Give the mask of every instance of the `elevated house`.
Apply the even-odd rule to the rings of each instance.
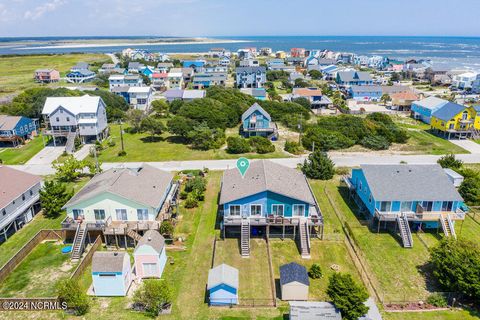
[[[309,292],[309,286],[310,284],[307,269],[303,266],[294,262],[293,262],[280,266],[280,275],[281,297],[282,300],[293,301],[304,301],[308,300]]]
[[[152,76],[152,87],[156,90],[165,90],[167,87],[168,89],[168,73],[164,72],[155,72]]]
[[[153,94],[151,86],[139,86],[137,87],[129,87],[128,92],[129,100],[129,104],[135,109],[146,111],[149,109],[153,98]]]
[[[454,222],[465,218],[465,209],[462,198],[445,172],[438,164],[430,165],[413,165],[401,164],[399,165],[363,165],[358,169],[353,169],[351,176],[344,179],[350,190],[350,195],[359,206],[361,210],[372,221],[372,226],[376,225],[378,232],[381,225],[389,226],[394,225],[395,231],[399,231],[403,246],[409,248],[413,246],[411,231],[423,228],[441,228],[447,237],[456,237]]]
[[[152,229],[158,230],[163,217],[169,213],[176,200],[177,185],[173,181],[173,174],[145,164],[138,168],[114,168],[96,175],[76,194],[62,207],[67,213],[67,217],[62,223],[62,229],[66,230],[67,235],[74,236],[74,245],[72,257],[81,255],[88,234],[92,235],[92,239],[97,235],[103,235],[105,244],[113,244],[125,246],[134,246],[135,242],[140,240],[145,231]]]
[[[329,107],[333,103],[327,96],[323,95],[321,89],[317,88],[293,88],[291,98],[293,100],[299,98],[303,98],[307,99],[310,103],[312,109],[316,109]]]
[[[272,120],[270,116],[258,103],[254,103],[250,108],[243,113],[241,118],[242,122],[242,132],[245,137],[257,136],[270,137],[277,134],[277,126]]]
[[[133,254],[135,261],[135,273],[138,278],[161,278],[167,261],[167,258],[164,238],[157,230],[147,230],[140,240],[138,242]]]
[[[195,73],[196,73],[195,69],[190,67],[184,67],[180,69],[182,73],[183,81],[185,85],[185,86],[191,82]]]
[[[226,264],[221,264],[209,270],[207,287],[209,303],[212,306],[221,306],[238,304],[239,270]]]
[[[241,88],[240,91],[245,94],[249,95],[259,100],[267,100],[267,93],[265,88]]]
[[[480,130],[480,116],[477,116],[480,111],[480,107],[470,107],[450,102],[448,102],[433,113],[431,120],[431,129],[449,139],[452,138],[457,138],[461,139],[479,136],[478,130]]]
[[[119,68],[118,64],[110,63],[104,63],[98,70],[99,73],[102,74],[107,74],[118,73],[118,71],[122,68]]]
[[[108,127],[106,111],[106,106],[102,98],[98,96],[83,95],[76,97],[48,97],[45,102],[42,112],[47,129],[43,131],[45,135],[53,137],[55,146],[57,138],[66,140],[66,152],[72,152],[74,145],[74,139],[78,136],[83,143],[98,140],[103,140],[108,134]]]
[[[66,75],[66,78],[67,82],[74,83],[84,83],[89,82],[94,80],[96,75],[94,72],[87,69],[83,69],[79,70],[71,71]]]
[[[207,63],[203,60],[186,60],[182,62],[183,69],[184,68],[191,68],[197,73],[203,72],[206,64]]]
[[[467,72],[465,73],[459,74],[454,76],[451,83],[452,87],[462,90],[471,90],[475,81],[480,79],[480,73],[474,72]]]
[[[109,88],[111,92],[113,88],[118,87],[125,87],[123,86],[132,87],[139,87],[143,85],[143,79],[137,74],[129,74],[125,75],[121,74],[113,74],[115,75],[110,75],[108,79],[109,81]]]
[[[237,67],[236,70],[236,88],[262,88],[266,81],[266,67]]]
[[[391,101],[392,105],[392,108],[401,111],[410,111],[412,106],[413,102],[418,100],[418,96],[414,93],[411,91],[405,91],[407,92],[402,92],[390,94]]]
[[[204,98],[206,95],[206,91],[204,90],[192,89],[194,90],[174,89],[169,89],[164,92],[163,95],[167,101],[179,100],[190,101],[194,99]]]
[[[354,85],[350,87],[349,92],[350,96],[355,100],[359,102],[379,102],[382,96],[382,89],[380,86],[374,85]]]
[[[145,76],[149,78],[150,79],[152,79],[152,76],[154,72],[154,68],[150,66],[146,66],[142,69],[141,69],[140,73]]]
[[[349,86],[358,85],[356,86],[367,85],[373,85],[373,80],[371,76],[368,72],[352,71],[338,71],[336,77],[336,83],[340,85]]]
[[[157,71],[160,73],[168,73],[170,69],[174,67],[173,63],[169,62],[161,62],[157,64]]]
[[[35,120],[26,117],[20,116],[14,116],[4,115],[0,114],[0,144],[5,142],[10,143],[14,146],[16,146],[24,142],[25,140],[30,139],[37,134],[37,125]]]
[[[171,68],[168,74],[168,88],[171,89],[182,89],[184,85],[184,80],[183,76],[182,69],[176,68]]]
[[[307,259],[310,255],[310,237],[323,233],[323,218],[319,207],[306,178],[301,172],[275,163],[267,160],[252,161],[243,178],[237,168],[224,171],[222,182],[219,204],[223,218],[222,227],[223,237],[230,236],[240,236],[241,242],[241,252],[243,256],[249,256],[251,236],[271,235],[276,236],[298,238],[302,256]]]
[[[140,73],[145,67],[145,65],[141,63],[137,62],[129,62],[127,68],[128,72],[131,73]]]
[[[42,181],[40,177],[12,168],[0,165],[0,243],[4,242],[13,234],[20,229],[26,224],[32,220],[36,213],[40,210],[39,197],[39,192],[41,188]]]
[[[420,120],[430,125],[432,114],[443,106],[449,102],[446,100],[432,96],[418,101],[413,101],[411,106],[412,116],[416,119]]]
[[[52,69],[36,69],[34,73],[34,78],[35,82],[42,83],[51,83],[58,82],[60,79],[60,74],[58,70]]]
[[[199,89],[208,88],[211,86],[225,86],[228,77],[226,73],[219,72],[217,73],[204,73],[194,74],[192,82],[194,90],[195,89]]]
[[[130,255],[126,252],[97,251],[93,254],[92,261],[92,279],[93,291],[95,296],[126,296],[133,278],[130,262]]]

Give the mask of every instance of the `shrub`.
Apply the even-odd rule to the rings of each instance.
[[[309,276],[313,279],[318,279],[322,277],[322,271],[320,265],[316,264],[314,264],[310,267],[309,272]]]
[[[145,310],[154,317],[158,316],[159,312],[166,306],[164,305],[171,303],[172,299],[172,291],[168,284],[164,280],[156,279],[145,279],[142,283],[138,289],[134,292],[133,299],[134,303],[139,304],[145,306]]]
[[[65,279],[58,282],[56,289],[59,300],[67,304],[68,308],[73,310],[76,315],[82,315],[86,314],[90,306],[88,297],[84,291],[80,286],[79,283],[71,279]]]
[[[442,168],[459,169],[462,167],[463,163],[463,161],[459,160],[458,161],[453,153],[451,153],[441,157],[437,162]]]
[[[116,144],[116,142],[112,139],[108,141],[108,146],[110,147],[114,147]]]
[[[337,167],[335,170],[335,174],[340,175],[345,175],[349,174],[350,170],[348,167]]]
[[[361,141],[361,145],[369,149],[376,150],[386,150],[389,148],[390,144],[388,140],[382,136],[374,135],[370,136],[368,136],[363,138]]]
[[[206,189],[206,181],[203,177],[197,176],[196,176],[192,179],[187,181],[187,182],[185,186],[185,191],[189,193],[190,192],[195,191],[204,192]]]
[[[127,152],[123,150],[122,150],[118,152],[118,156],[120,157],[128,155],[127,154]]]
[[[363,303],[368,299],[368,294],[364,287],[355,282],[350,274],[336,273],[329,278],[329,282],[327,290],[327,294],[335,305],[341,312],[343,319],[350,320],[357,320],[358,318],[363,316],[368,312],[369,308]]]
[[[226,151],[229,153],[233,154],[237,154],[246,153],[250,152],[250,145],[248,140],[240,137],[231,137],[227,138],[227,147]]]
[[[431,294],[427,299],[427,303],[436,307],[444,308],[448,306],[448,303],[446,299],[443,295],[438,293],[433,293],[435,294]]]
[[[285,143],[284,150],[289,153],[297,155],[302,153],[303,152],[303,148],[302,147],[298,142],[292,141],[287,140]]]
[[[264,137],[256,136],[249,138],[249,142],[251,146],[254,151],[260,154],[270,153],[275,151],[275,147],[270,140]]]
[[[309,150],[313,150],[313,146],[315,143],[315,150],[327,151],[348,148],[354,145],[355,141],[347,137],[339,132],[331,131],[316,126],[307,128],[302,138],[302,142],[303,146]]]
[[[162,235],[167,235],[172,236],[174,231],[174,228],[171,222],[167,220],[166,220],[161,223],[160,228],[159,230]]]
[[[185,200],[187,198],[188,194],[186,191],[181,191],[179,195],[180,199]]]
[[[466,177],[462,183],[461,184],[458,190],[460,194],[464,200],[466,204],[473,206],[477,206],[480,205],[480,178],[478,177]]]
[[[334,163],[328,156],[326,153],[320,151],[316,151],[311,153],[305,161],[302,167],[302,171],[308,178],[324,180],[328,180],[332,179],[335,173]]]
[[[62,212],[62,208],[72,196],[74,192],[69,192],[64,184],[58,182],[52,181],[46,181],[43,187],[40,191],[40,200],[42,207],[44,216],[51,218],[55,218],[59,216]]]
[[[187,208],[194,208],[198,206],[198,201],[195,196],[191,193],[189,193],[186,200],[184,205],[186,209]]]

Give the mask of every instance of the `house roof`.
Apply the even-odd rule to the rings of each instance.
[[[239,270],[226,264],[221,264],[209,270],[208,279],[207,289],[209,290],[221,284],[225,284],[231,287],[238,289],[239,283]]]
[[[72,71],[67,74],[67,76],[68,76],[72,74],[80,74],[86,76],[94,75],[95,73],[93,71],[86,69],[77,69],[79,70]]]
[[[439,164],[427,165],[413,165],[401,164],[399,165],[362,165],[361,168],[364,174],[372,194],[376,201],[413,201],[417,200],[426,201],[435,201],[439,200],[448,201],[464,201]]]
[[[161,253],[165,245],[165,239],[158,231],[154,230],[149,230],[144,233],[144,234],[140,240],[139,240],[135,249],[135,253],[136,252],[138,248],[144,245],[150,246],[151,247],[159,254]]]
[[[329,302],[313,301],[289,301],[290,311],[290,320],[342,320],[341,312],[336,308],[334,304]]]
[[[411,91],[410,87],[401,85],[394,85],[390,86],[385,85],[381,86],[382,94],[391,94],[395,93]]]
[[[15,129],[15,128],[18,123],[22,118],[21,116],[17,116],[1,115],[0,113],[0,130],[11,130]]]
[[[294,282],[298,282],[303,284],[309,286],[309,280],[307,271],[305,267],[301,265],[293,262],[280,266],[280,282],[282,286],[289,283]]]
[[[87,69],[89,68],[89,64],[85,62],[78,62],[77,64],[72,67],[72,69]]]
[[[266,92],[265,88],[241,88],[240,90],[242,93],[250,95],[254,97],[264,97],[266,96]]]
[[[96,113],[102,97],[96,96],[82,95],[84,96],[70,97],[47,97],[41,114],[50,115],[54,111],[60,106],[61,106],[70,112],[75,115],[82,113]]]
[[[170,68],[174,66],[173,63],[167,62],[161,62],[157,64],[157,68]]]
[[[372,79],[369,73],[368,72],[352,71],[341,71],[337,73],[343,83],[344,82],[363,81],[372,81]]]
[[[0,208],[4,208],[23,193],[41,181],[41,178],[35,175],[30,174],[19,170],[4,166],[0,166]]]
[[[271,118],[267,111],[264,110],[258,103],[254,103],[252,106],[243,113],[241,119],[242,119],[242,123],[248,116],[250,116],[253,112],[258,111],[262,114],[270,121],[271,121]]]
[[[130,87],[128,90],[129,93],[149,93],[151,92],[151,88],[148,86],[141,86],[137,87]]]
[[[258,160],[250,162],[250,166],[243,179],[237,168],[226,170],[223,175],[220,199],[220,204],[226,203],[265,191],[273,192],[314,205],[315,200],[305,177],[302,173],[295,169],[289,168],[268,160]]]
[[[448,102],[447,103],[440,107],[440,108],[433,112],[432,116],[441,120],[447,121],[451,120],[454,116],[460,113],[466,109],[467,107],[463,105],[455,104],[457,103]]]
[[[110,91],[113,93],[121,93],[128,92],[130,87],[131,86],[125,85],[123,86],[119,86],[113,87]]]
[[[354,85],[351,87],[351,91],[354,92],[362,93],[363,92],[382,92],[382,88],[379,86],[375,85],[371,85],[361,86]]]
[[[253,67],[237,67],[236,69],[236,73],[244,73],[242,72],[251,73],[255,73],[259,71],[263,73],[266,72],[266,68],[262,66],[255,66]]]
[[[415,101],[415,104],[422,107],[427,109],[434,110],[443,105],[449,102],[448,101],[443,99],[442,99],[432,96],[431,96],[424,99],[417,101]]]
[[[34,71],[37,73],[49,73],[55,71],[55,69],[38,69]]]
[[[139,69],[143,67],[143,64],[142,64],[138,62],[129,62],[128,65],[128,69]]]
[[[293,88],[293,92],[291,92],[295,95],[299,95],[305,97],[321,96],[322,94],[322,93],[321,89],[315,88]]]
[[[392,99],[401,100],[412,100],[410,101],[417,100],[418,98],[418,96],[414,93],[412,91],[408,91],[404,92],[401,92],[389,94]]]
[[[65,204],[64,208],[69,207],[103,193],[111,193],[141,204],[156,208],[160,205],[159,201],[167,192],[173,177],[171,173],[155,168],[149,165],[144,164],[139,168],[113,168],[95,176],[76,194]]]
[[[168,77],[168,73],[153,73],[152,77],[155,78],[166,78]]]
[[[167,99],[172,98],[170,99],[177,98],[182,98],[183,96],[183,89],[168,89],[170,90],[166,90],[163,94]]]
[[[206,94],[206,91],[204,90],[184,90],[182,96],[183,99],[191,99],[204,98]]]
[[[125,252],[97,251],[93,254],[92,261],[92,272],[123,272],[124,257],[129,254]]]

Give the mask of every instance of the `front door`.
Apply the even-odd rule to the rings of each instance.
[[[156,263],[143,263],[143,267],[144,277],[151,277],[158,276],[158,271],[157,273],[158,268]]]

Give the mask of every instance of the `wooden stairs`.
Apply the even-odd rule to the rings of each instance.
[[[412,237],[410,228],[406,216],[402,215],[397,217],[397,223],[399,228],[402,241],[403,245],[403,247],[408,248],[412,248],[413,246],[413,239]]]
[[[242,219],[241,230],[241,253],[242,257],[249,257],[250,255],[250,224],[249,219]]]

